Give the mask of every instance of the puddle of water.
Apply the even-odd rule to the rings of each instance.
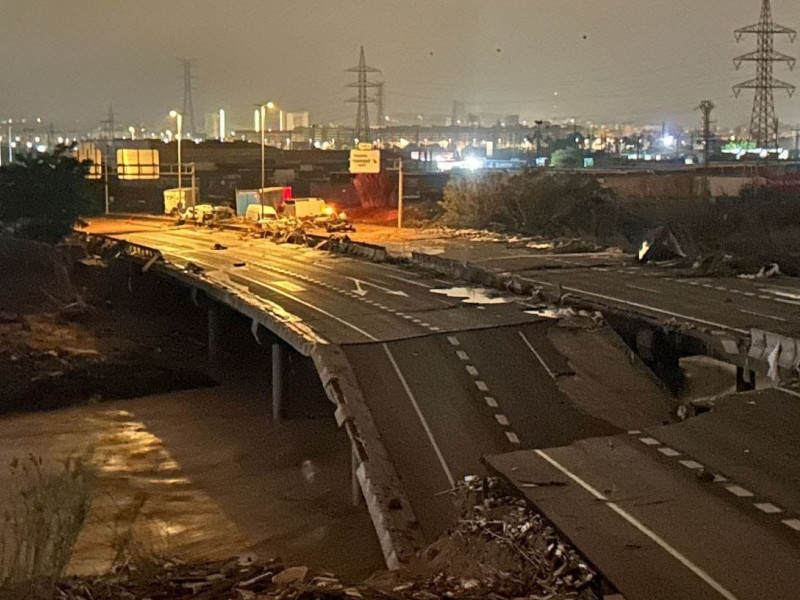
[[[495,291],[484,288],[456,287],[449,288],[431,289],[431,293],[442,295],[453,298],[461,298],[463,304],[476,304],[480,305],[503,304],[510,302],[509,298],[497,295]]]

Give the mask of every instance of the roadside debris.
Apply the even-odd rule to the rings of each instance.
[[[597,575],[573,549],[560,539],[553,529],[529,505],[526,500],[513,493],[501,479],[470,476],[458,484],[451,494],[461,509],[461,517],[455,526],[427,549],[407,567],[396,572],[375,575],[367,583],[395,598],[433,599],[438,598],[496,598],[576,599],[591,600],[599,597]]]
[[[435,294],[442,295],[453,298],[461,298],[463,304],[487,305],[488,304],[504,304],[510,302],[509,298],[501,295],[495,290],[479,287],[454,287],[450,288],[431,289],[430,292]]]
[[[782,274],[779,266],[776,262],[771,264],[760,267],[762,268],[755,274],[741,274],[737,276],[742,279],[757,280],[766,279],[779,276]]]
[[[685,254],[671,230],[665,226],[660,226],[647,233],[642,243],[638,252],[638,260],[643,263],[650,262],[671,260],[677,258],[685,258]]]

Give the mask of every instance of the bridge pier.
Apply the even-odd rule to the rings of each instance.
[[[208,353],[208,365],[212,374],[218,374],[221,369],[221,330],[220,321],[221,317],[220,312],[220,308],[217,304],[213,302],[209,304],[207,311],[208,341],[207,347]]]
[[[748,376],[745,380],[745,369],[740,366],[736,366],[736,391],[739,392],[751,391],[756,389],[756,375],[754,371],[748,369]]]
[[[271,345],[272,381],[272,421],[278,424],[281,420],[281,416],[283,401],[283,361],[284,363],[283,349],[280,343],[274,343]]]

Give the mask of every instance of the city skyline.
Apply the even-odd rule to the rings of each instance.
[[[179,0],[164,4],[146,0],[130,5],[89,0],[70,4],[35,0],[6,8],[7,33],[2,39],[0,118],[43,116],[45,120],[90,130],[96,128],[112,104],[120,122],[167,123],[169,108],[180,107],[184,91],[180,57],[195,58],[195,116],[202,125],[203,114],[224,107],[235,121],[246,121],[253,102],[268,96],[288,111],[309,110],[314,123],[352,124],[356,110],[343,102],[353,94],[346,86],[352,79],[344,70],[357,62],[359,45],[364,45],[369,64],[381,69],[386,91],[386,114],[449,115],[456,100],[470,112],[519,115],[523,119],[591,121],[598,124],[667,122],[676,126],[696,127],[700,100],[712,99],[717,107],[713,118],[723,128],[748,125],[752,95],[735,99],[730,87],[743,77],[732,65],[733,56],[752,50],[750,41],[735,43],[733,29],[758,19],[759,0],[707,0],[700,5],[684,0],[653,7],[621,0],[607,0],[600,7],[586,1],[536,2],[501,0],[492,3],[468,2],[350,2],[338,4],[307,0],[291,4],[239,0],[211,6]],[[775,97],[779,120],[790,125],[800,123],[800,112],[794,99]],[[800,14],[788,0],[773,1],[775,19],[792,27]],[[795,75],[782,68],[776,73],[790,82]],[[787,42],[775,46],[792,52]]]

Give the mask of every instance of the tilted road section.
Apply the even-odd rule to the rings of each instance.
[[[193,291],[225,303],[254,320],[254,333],[262,326],[276,333],[300,352],[314,359],[327,394],[336,405],[337,422],[348,431],[357,460],[357,474],[389,566],[398,566],[445,530],[457,515],[448,493],[463,476],[482,472],[481,457],[525,449],[568,445],[580,439],[617,435],[629,429],[660,425],[672,421],[673,401],[650,374],[632,362],[621,342],[602,322],[589,317],[558,319],[519,297],[503,297],[394,265],[350,259],[317,249],[240,238],[237,234],[189,228],[150,227],[119,221],[97,221],[89,231],[159,250],[164,260],[150,263],[149,270],[177,279]]]

